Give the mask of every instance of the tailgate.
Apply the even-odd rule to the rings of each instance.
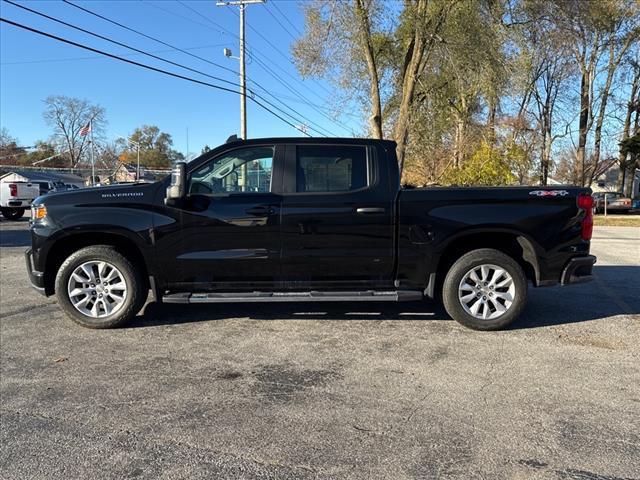
[[[27,200],[33,201],[37,197],[39,196],[39,184],[23,183],[17,183],[17,191],[18,195],[17,195],[16,199]]]

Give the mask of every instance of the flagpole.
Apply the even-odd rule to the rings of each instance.
[[[92,119],[90,119],[89,127],[91,138],[91,152],[92,174],[92,186],[95,186],[95,170],[94,149],[93,133],[92,124]]]

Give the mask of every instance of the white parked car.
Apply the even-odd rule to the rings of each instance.
[[[5,218],[11,220],[16,220],[20,218],[24,215],[25,210],[29,208],[34,199],[40,195],[40,189],[38,183],[16,182],[0,182],[0,211]]]

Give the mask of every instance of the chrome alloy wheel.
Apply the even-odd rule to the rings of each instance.
[[[512,277],[504,268],[490,264],[483,264],[473,268],[464,275],[459,285],[458,294],[459,302],[467,313],[479,319],[489,320],[498,318],[507,312],[515,300],[515,285]]]
[[[105,317],[115,313],[121,308],[127,297],[127,287],[122,273],[112,264],[102,261],[90,261],[84,263],[75,269],[68,280],[68,296],[71,303],[79,312],[88,317],[99,318]]]

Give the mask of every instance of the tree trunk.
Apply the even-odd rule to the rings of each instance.
[[[417,0],[415,7],[416,12],[413,25],[413,36],[405,55],[403,72],[401,77],[402,81],[401,99],[395,129],[394,136],[397,143],[396,151],[400,170],[402,172],[409,132],[409,118],[414,99],[415,90],[417,79],[426,64],[427,58],[431,52],[431,48],[444,21],[447,11],[450,6],[444,3],[435,20],[431,34],[427,33],[427,27],[430,22],[427,18],[427,10],[428,0]]]
[[[631,90],[623,127],[621,141],[625,141],[630,137],[631,121],[633,112],[640,108],[640,98],[636,98],[640,85],[640,66],[635,68]],[[625,192],[625,178],[629,170],[634,170],[630,168],[631,162],[627,162],[627,155],[621,147],[619,154],[618,161],[620,170],[618,180],[617,190],[621,192]],[[633,178],[633,173],[631,173],[631,178]],[[636,112],[636,120],[638,115]]]
[[[579,126],[578,145],[576,158],[578,166],[580,170],[580,182],[582,186],[586,186],[588,181],[587,172],[587,164],[586,147],[588,135],[593,123],[592,112],[594,97],[594,83],[596,71],[602,47],[600,34],[596,33],[590,40],[588,37],[583,38],[580,55],[576,58],[579,62],[581,73]],[[591,169],[590,178],[592,177],[595,169]]]
[[[459,116],[456,121],[455,128],[455,132],[453,154],[453,167],[457,169],[461,167],[463,159],[463,148],[465,132],[465,124],[464,120]]]
[[[424,39],[416,32],[412,46],[410,49],[411,54],[407,68],[404,74],[402,85],[402,95],[397,119],[395,129],[395,139],[397,143],[396,153],[400,170],[402,172],[409,130],[409,116],[415,90],[416,80],[422,60],[424,49]]]
[[[588,130],[588,126],[590,113],[590,71],[583,70],[581,77],[580,98],[579,132],[578,141],[578,147],[576,155],[577,164],[580,171],[580,181],[582,186],[584,186],[586,181],[586,146]]]
[[[595,127],[594,138],[594,157],[593,168],[590,173],[588,186],[593,182],[595,173],[599,166],[601,149],[602,129],[604,124],[606,109],[615,73],[624,55],[631,44],[629,39],[623,46],[616,56],[615,43],[611,40],[609,48],[609,63],[607,69],[607,77],[601,95],[601,100]]]
[[[464,158],[464,148],[466,129],[467,104],[465,96],[460,96],[460,106],[458,107],[454,106],[455,127],[454,134],[453,157],[453,167],[457,169],[462,166]]]
[[[497,100],[491,99],[489,102],[489,108],[487,122],[488,133],[489,137],[488,142],[492,148],[495,146],[497,136],[496,133],[496,128],[497,106]]]
[[[627,164],[627,175],[628,179],[625,194],[630,197],[634,194],[633,190],[635,177],[635,170],[640,167],[640,159],[636,152],[630,154],[629,162]],[[640,134],[640,98],[636,98],[634,103],[635,107],[635,118],[633,132],[633,136]]]
[[[542,104],[540,115],[543,139],[542,140],[540,171],[540,184],[546,186],[548,182],[549,167],[550,163],[551,149],[553,140],[552,133],[552,116],[553,106],[555,103],[555,98],[552,98],[553,92],[552,78],[548,78],[546,84],[544,101]]]
[[[545,187],[548,183],[548,179],[550,162],[552,142],[552,127],[549,116],[545,116],[545,124],[543,128],[543,140],[541,160],[540,179],[540,184]]]
[[[366,58],[367,66],[371,84],[370,89],[371,114],[370,119],[371,133],[374,138],[383,139],[382,122],[382,115],[381,102],[379,88],[379,79],[373,46],[371,39],[370,23],[367,8],[363,0],[355,0],[355,7],[356,14],[360,28],[359,31],[361,45]]]

